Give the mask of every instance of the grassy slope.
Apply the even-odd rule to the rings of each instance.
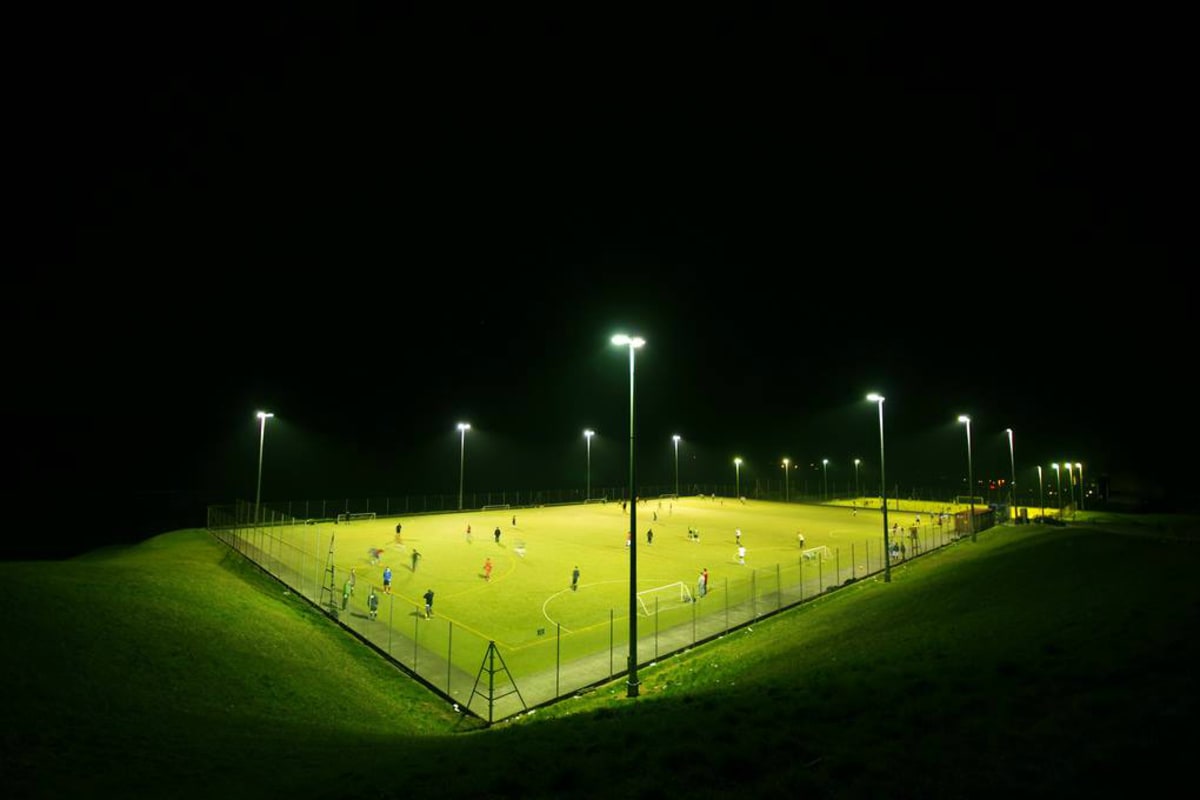
[[[895,571],[891,585],[865,581],[642,671],[642,698],[631,702],[620,682],[483,732],[302,604],[286,596],[200,532],[176,532],[138,546],[56,564],[0,564],[14,606],[4,629],[4,783],[8,796],[342,796],[511,797],[790,794],[829,796],[979,796],[1077,794],[1084,788],[1152,790],[1183,774],[1183,758],[1196,750],[1195,631],[1200,608],[1196,545],[1151,535],[1126,535],[1104,528],[1052,529],[1030,526],[994,531]]]

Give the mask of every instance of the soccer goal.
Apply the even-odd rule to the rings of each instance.
[[[636,594],[641,614],[645,616],[651,616],[658,610],[665,607],[676,607],[693,601],[692,595],[687,585],[683,582],[676,582],[671,584],[642,591]]]
[[[832,559],[832,554],[828,546],[820,546],[808,549],[802,551],[802,558],[805,560],[815,560],[826,561]]]
[[[608,500],[607,496],[596,498],[589,498],[584,500],[584,504],[607,504]]]
[[[511,504],[503,503],[505,504],[500,504],[484,505],[481,510],[486,511],[503,510],[507,510],[511,508]]]
[[[339,513],[336,521],[340,523],[361,520],[375,520],[377,517],[376,512],[354,512],[352,513]]]

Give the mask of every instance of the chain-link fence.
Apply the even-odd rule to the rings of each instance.
[[[208,508],[208,530],[219,539],[436,692],[488,722],[502,720],[629,672],[629,609],[609,609],[606,616],[565,632],[561,626],[546,629],[536,643],[506,653],[484,636],[414,605],[333,565],[333,508],[322,501],[291,505],[300,514],[282,513],[275,505],[258,507],[248,502]],[[747,568],[746,577],[720,580],[702,596],[697,587],[689,587],[695,602],[662,604],[659,599],[647,596],[645,612],[638,625],[637,659],[639,667],[884,570],[883,538],[798,552],[796,560],[763,568]],[[952,543],[971,531],[967,513],[935,515],[922,524],[892,530],[890,546],[893,565]],[[334,514],[371,513],[366,504],[344,504]],[[991,512],[976,514],[976,533],[993,525]],[[407,503],[390,514],[413,514]]]

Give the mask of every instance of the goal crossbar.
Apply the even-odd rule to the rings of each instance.
[[[669,584],[641,591],[636,594],[637,600],[642,616],[650,616],[656,613],[662,603],[666,603],[670,608],[693,601],[693,596],[686,583],[680,581]]]
[[[820,560],[824,561],[830,559],[832,555],[830,549],[823,545],[801,551],[804,560]]]
[[[377,516],[376,512],[348,512],[346,513],[339,513],[337,516],[337,522],[346,522],[358,520],[375,520]]]

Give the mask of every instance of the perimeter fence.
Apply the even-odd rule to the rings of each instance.
[[[435,615],[427,619],[423,609],[388,593],[374,592],[377,605],[371,608],[372,587],[356,587],[348,596],[343,589],[350,574],[340,574],[332,559],[337,514],[381,514],[347,504],[328,517],[329,506],[314,514],[315,504],[292,504],[295,513],[283,513],[277,505],[256,507],[251,502],[209,507],[207,527],[211,534],[409,674],[462,709],[490,723],[560,700],[629,673],[629,609],[609,609],[607,615],[568,632],[560,625],[544,630],[537,644],[506,652],[486,636]],[[827,548],[798,556],[795,561],[762,568],[747,567],[745,577],[720,580],[694,603],[665,603],[655,598],[638,625],[637,656],[639,668],[884,570],[883,537],[847,547]],[[968,512],[933,516],[921,525],[893,531],[892,565],[930,553],[967,535],[971,527]],[[995,512],[983,508],[976,512],[976,533],[994,525]]]

